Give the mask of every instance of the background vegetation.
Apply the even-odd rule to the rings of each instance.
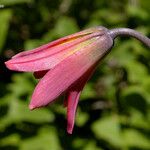
[[[31,111],[29,111],[28,106],[31,95],[37,82],[31,73],[20,73],[7,70],[4,65],[4,61],[8,60],[13,55],[21,51],[31,49],[61,37],[81,30],[93,26],[104,26],[108,28],[121,27],[126,27],[133,28],[150,37],[150,0],[70,0],[0,0],[0,150],[120,150],[149,150],[150,148],[150,94],[150,51],[135,39],[127,38],[121,38],[115,41],[115,45],[110,54],[103,61],[85,88],[80,99],[73,136],[66,133],[66,111],[62,104],[62,97],[49,107]]]

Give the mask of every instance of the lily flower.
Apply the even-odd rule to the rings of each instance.
[[[12,57],[9,61],[5,62],[6,66],[11,70],[27,72],[33,72],[34,76],[40,80],[33,93],[29,107],[31,110],[37,108],[45,106],[49,104],[55,100],[59,96],[64,93],[66,94],[66,98],[64,102],[67,109],[67,131],[70,135],[73,130],[76,111],[80,95],[86,83],[89,79],[93,73],[101,59],[108,53],[113,45],[113,40],[119,35],[127,35],[132,36],[138,39],[150,47],[149,39],[134,30],[122,28],[109,30],[104,27],[94,27],[65,37],[52,42],[29,51],[22,52]]]

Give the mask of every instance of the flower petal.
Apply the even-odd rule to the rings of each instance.
[[[67,115],[67,132],[70,134],[72,134],[73,129],[74,125],[75,118],[76,110],[80,95],[81,91],[70,91],[67,99],[68,99]]]
[[[67,94],[67,99],[65,100],[67,103],[67,132],[70,134],[72,134],[73,129],[74,125],[76,112],[77,106],[81,92],[84,87],[86,83],[89,79],[93,73],[96,67],[96,63],[95,66],[92,67],[85,73],[84,74],[80,79],[76,82],[75,83],[69,90]]]
[[[97,32],[97,30],[102,31],[107,29],[103,27],[94,27],[92,28],[91,28],[75,33],[64,37],[49,43],[39,47],[32,50],[25,51],[18,54],[12,57],[12,58],[16,58],[23,57],[28,55],[37,53],[39,52],[53,47],[64,43],[69,42],[75,39],[82,37],[86,35],[89,35],[93,33],[93,32]]]
[[[101,30],[98,28],[91,28],[93,29],[88,29],[84,31],[77,33],[55,41],[40,47],[35,49],[31,51],[23,52],[15,56],[10,60],[5,63],[8,68],[12,70],[21,71],[28,71],[33,72],[42,70],[46,70],[50,69],[59,63],[64,59],[71,55],[73,53],[77,51],[76,46],[80,45],[81,43],[90,39],[93,37],[99,36],[102,34],[104,34],[104,32],[101,28]]]
[[[110,37],[106,35],[98,37],[91,39],[91,44],[88,44],[83,47],[78,51],[71,55],[53,68],[48,72],[46,74],[40,81],[35,90],[32,96],[32,99],[29,107],[32,109],[43,106],[47,105],[55,99],[61,94],[65,91],[76,81],[90,68],[94,66],[106,53],[108,53],[109,48],[111,47],[113,42],[112,41]],[[105,43],[108,42],[107,44]]]

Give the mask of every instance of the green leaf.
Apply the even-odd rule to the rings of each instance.
[[[48,127],[42,127],[44,128],[40,129],[38,134],[37,135],[37,136],[29,138],[26,140],[22,140],[21,144],[20,145],[20,150],[61,150],[61,149],[58,138],[57,133],[55,129],[56,128]]]
[[[74,33],[78,31],[78,27],[74,19],[67,17],[63,17],[59,18],[59,19],[56,24],[54,30],[56,35],[57,33],[59,36],[63,36]]]
[[[16,97],[32,94],[30,93],[33,91],[34,87],[34,83],[35,83],[33,78],[31,74],[32,73],[18,73],[20,74],[15,74],[12,78],[13,83],[10,83],[8,86],[9,91],[13,93],[12,94]]]
[[[43,40],[43,41],[47,42],[51,42],[50,41],[61,37],[64,36],[74,33],[78,31],[79,31],[78,27],[74,19],[67,17],[62,17],[60,18],[59,18],[55,25],[54,29],[51,30],[44,35]]]
[[[146,20],[149,18],[149,14],[146,10],[141,8],[142,7],[137,7],[140,5],[128,5],[126,9],[129,16],[136,17],[141,19]]]
[[[25,41],[25,42],[24,46],[26,50],[30,50],[35,48],[41,45],[41,41],[37,39],[33,39],[35,40],[29,40]]]
[[[96,93],[94,89],[93,84],[89,83],[88,82],[84,88],[84,90],[83,90],[80,98],[81,100],[89,98],[96,97]]]
[[[0,145],[3,146],[10,145],[17,146],[19,144],[20,140],[20,138],[18,134],[12,134],[9,136],[7,136],[1,139],[0,140]]]
[[[13,123],[20,123],[24,121],[35,123],[41,123],[48,122],[48,123],[53,121],[54,120],[54,116],[52,112],[51,112],[46,109],[39,109],[31,111],[29,110],[28,105],[27,103],[20,101],[12,96],[10,94],[10,96],[6,98],[9,100],[9,108],[7,113],[4,118],[1,118],[0,130],[2,130],[9,125]]]
[[[86,146],[82,149],[85,150],[101,150],[103,149],[96,146],[96,142],[92,141],[88,141],[90,142],[87,142]]]
[[[102,139],[106,141],[112,145],[116,147],[122,147],[124,144],[121,134],[120,125],[119,127],[118,117],[116,116],[108,116],[110,117],[105,117],[101,119],[100,119],[93,124],[92,129],[94,133],[97,137],[97,138]]]
[[[0,0],[0,4],[3,4],[5,8],[5,5],[13,5],[23,3],[30,3],[34,1],[35,0]]]
[[[148,104],[150,104],[150,96],[149,89],[146,88],[148,87],[144,87],[144,84],[134,84],[136,85],[132,84],[131,85],[124,88],[121,94],[123,98],[124,97],[127,97],[125,96],[131,95],[135,93],[136,93],[143,96],[147,103]],[[148,83],[148,80],[146,81],[149,85],[150,83]]]
[[[111,55],[108,55],[108,61],[111,61],[120,66],[123,66],[127,63],[132,61],[137,57],[132,53],[134,52],[130,50],[131,48],[131,42],[129,41],[125,41],[127,42],[120,43],[120,40],[116,41],[116,48],[115,46],[111,52]],[[132,44],[134,44],[133,42]]]
[[[89,115],[88,114],[83,112],[79,109],[78,108],[76,119],[76,124],[81,127],[82,126],[86,123],[89,117]]]
[[[136,61],[131,61],[127,63],[126,62],[126,66],[129,76],[129,81],[133,82],[134,83],[138,82],[139,83],[143,81],[148,75],[149,77],[148,71],[146,67],[140,63]]]
[[[52,113],[46,109],[39,109],[31,111],[29,109],[27,104],[23,102],[15,100],[11,100],[11,104],[10,107],[11,107],[9,111],[9,118],[10,118],[15,122],[27,121],[35,123],[49,122],[53,121],[54,117]]]
[[[150,143],[148,139],[149,138],[145,138],[147,137],[145,136],[136,130],[134,129],[129,129],[125,130],[123,134],[124,134],[124,142],[127,143],[128,147],[134,147],[142,149],[150,149]]]
[[[134,109],[130,109],[130,115],[125,117],[120,117],[123,119],[121,119],[123,124],[128,125],[126,126],[131,126],[137,128],[143,129],[145,130],[149,130],[150,119],[149,116],[146,116],[144,115],[140,112]],[[150,115],[150,112],[148,112],[149,113]]]
[[[0,26],[0,54],[2,51],[2,49],[5,43],[6,38],[8,33],[9,23],[10,20],[12,15],[12,11],[9,9],[3,9],[5,10],[0,10],[0,23],[1,21]],[[1,1],[0,4],[2,4]]]

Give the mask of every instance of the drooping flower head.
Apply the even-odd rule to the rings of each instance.
[[[53,101],[64,92],[66,95],[65,104],[67,108],[67,131],[71,134],[73,130],[75,115],[78,102],[81,92],[85,84],[91,76],[100,60],[107,54],[113,45],[113,40],[117,35],[116,30],[109,30],[103,27],[94,27],[65,37],[52,42],[42,46],[29,51],[22,52],[14,56],[10,60],[5,63],[7,67],[11,70],[27,72],[33,72],[36,78],[41,78],[33,93],[29,107],[30,109],[34,109],[40,107],[46,106]]]

